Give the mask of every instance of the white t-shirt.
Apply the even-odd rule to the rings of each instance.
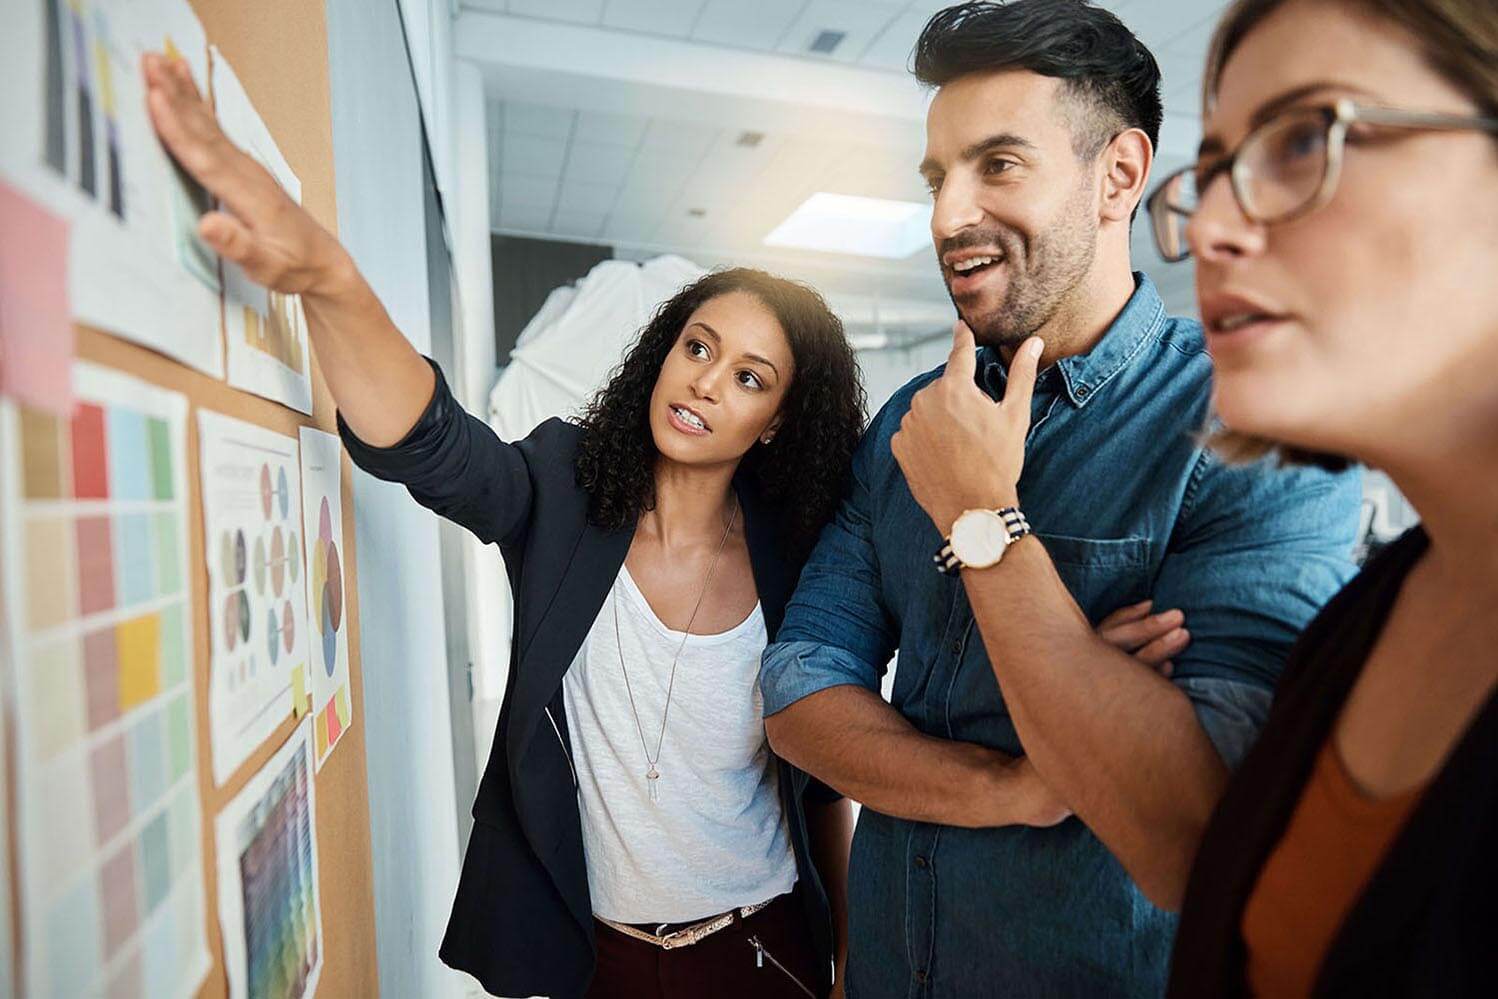
[[[779,794],[778,776],[764,730],[759,668],[768,633],[758,604],[743,622],[723,634],[688,636],[677,665],[670,710],[658,761],[658,801],[651,801],[646,775],[649,765],[639,736],[655,752],[672,664],[684,636],[659,620],[624,567],[563,681],[593,911],[604,918],[629,924],[693,921],[777,896],[792,889],[798,876]],[[640,721],[637,729],[620,661],[620,642]],[[615,600],[617,604],[619,643],[615,638]]]

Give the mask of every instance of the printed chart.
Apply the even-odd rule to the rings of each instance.
[[[341,490],[341,444],[338,437],[304,426],[300,430],[302,457],[304,520],[306,526],[308,607],[314,629],[310,690],[314,722],[316,757],[319,769],[353,719],[349,677],[343,563],[345,550],[342,529]]]
[[[0,32],[0,65],[6,66],[6,86],[0,90],[0,174],[53,214],[71,223],[67,284],[74,318],[151,347],[216,377],[224,376],[217,257],[197,239],[196,223],[210,199],[166,155],[150,124],[138,66],[145,51],[172,51],[185,60],[204,89],[208,81],[207,45],[203,30],[187,0],[34,0],[6,6],[5,30]]]
[[[302,723],[292,737],[216,818],[219,907],[230,996],[239,999],[300,999],[314,995],[322,964],[322,937],[316,842],[315,799],[309,723]]]
[[[236,264],[224,262],[224,318],[229,383],[310,415],[312,405],[307,325],[300,298],[269,291],[251,281]],[[294,200],[300,201],[301,186],[224,56],[215,47],[212,51],[212,77],[216,113],[227,136],[264,166]]]
[[[222,785],[242,762],[290,716],[307,689],[308,623],[301,534],[301,470],[296,439],[208,411],[198,412],[205,548],[208,563],[211,648],[210,725],[214,782]]]
[[[115,371],[79,362],[73,372],[77,408],[70,420],[7,403],[0,407],[0,523],[3,527],[6,661],[12,672],[18,852],[26,995],[35,997],[101,995],[190,996],[207,971],[192,663],[191,601],[187,570],[186,399]]]

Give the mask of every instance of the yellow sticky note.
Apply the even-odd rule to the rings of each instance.
[[[160,694],[160,623],[158,615],[151,614],[121,622],[115,629],[118,669],[118,693],[120,712],[124,713]]]
[[[310,709],[310,696],[307,689],[307,675],[305,666],[299,666],[292,670],[293,678],[293,701],[294,717],[299,719],[306,715]]]

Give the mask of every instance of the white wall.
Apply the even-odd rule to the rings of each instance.
[[[373,850],[375,918],[381,992],[385,996],[435,997],[464,995],[466,977],[443,967],[436,956],[459,871],[458,843],[440,577],[431,555],[438,547],[436,520],[412,502],[404,490],[354,471],[354,493],[363,675],[366,736]],[[418,109],[395,5],[353,0],[328,0],[329,68],[340,237],[404,333],[420,351],[430,347],[430,327]]]

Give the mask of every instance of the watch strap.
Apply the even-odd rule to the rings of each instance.
[[[1003,520],[1007,533],[1006,548],[1033,531],[1024,514],[1018,507],[1010,506],[991,511]],[[944,575],[957,575],[965,565],[953,551],[949,535],[933,557],[937,570]]]

